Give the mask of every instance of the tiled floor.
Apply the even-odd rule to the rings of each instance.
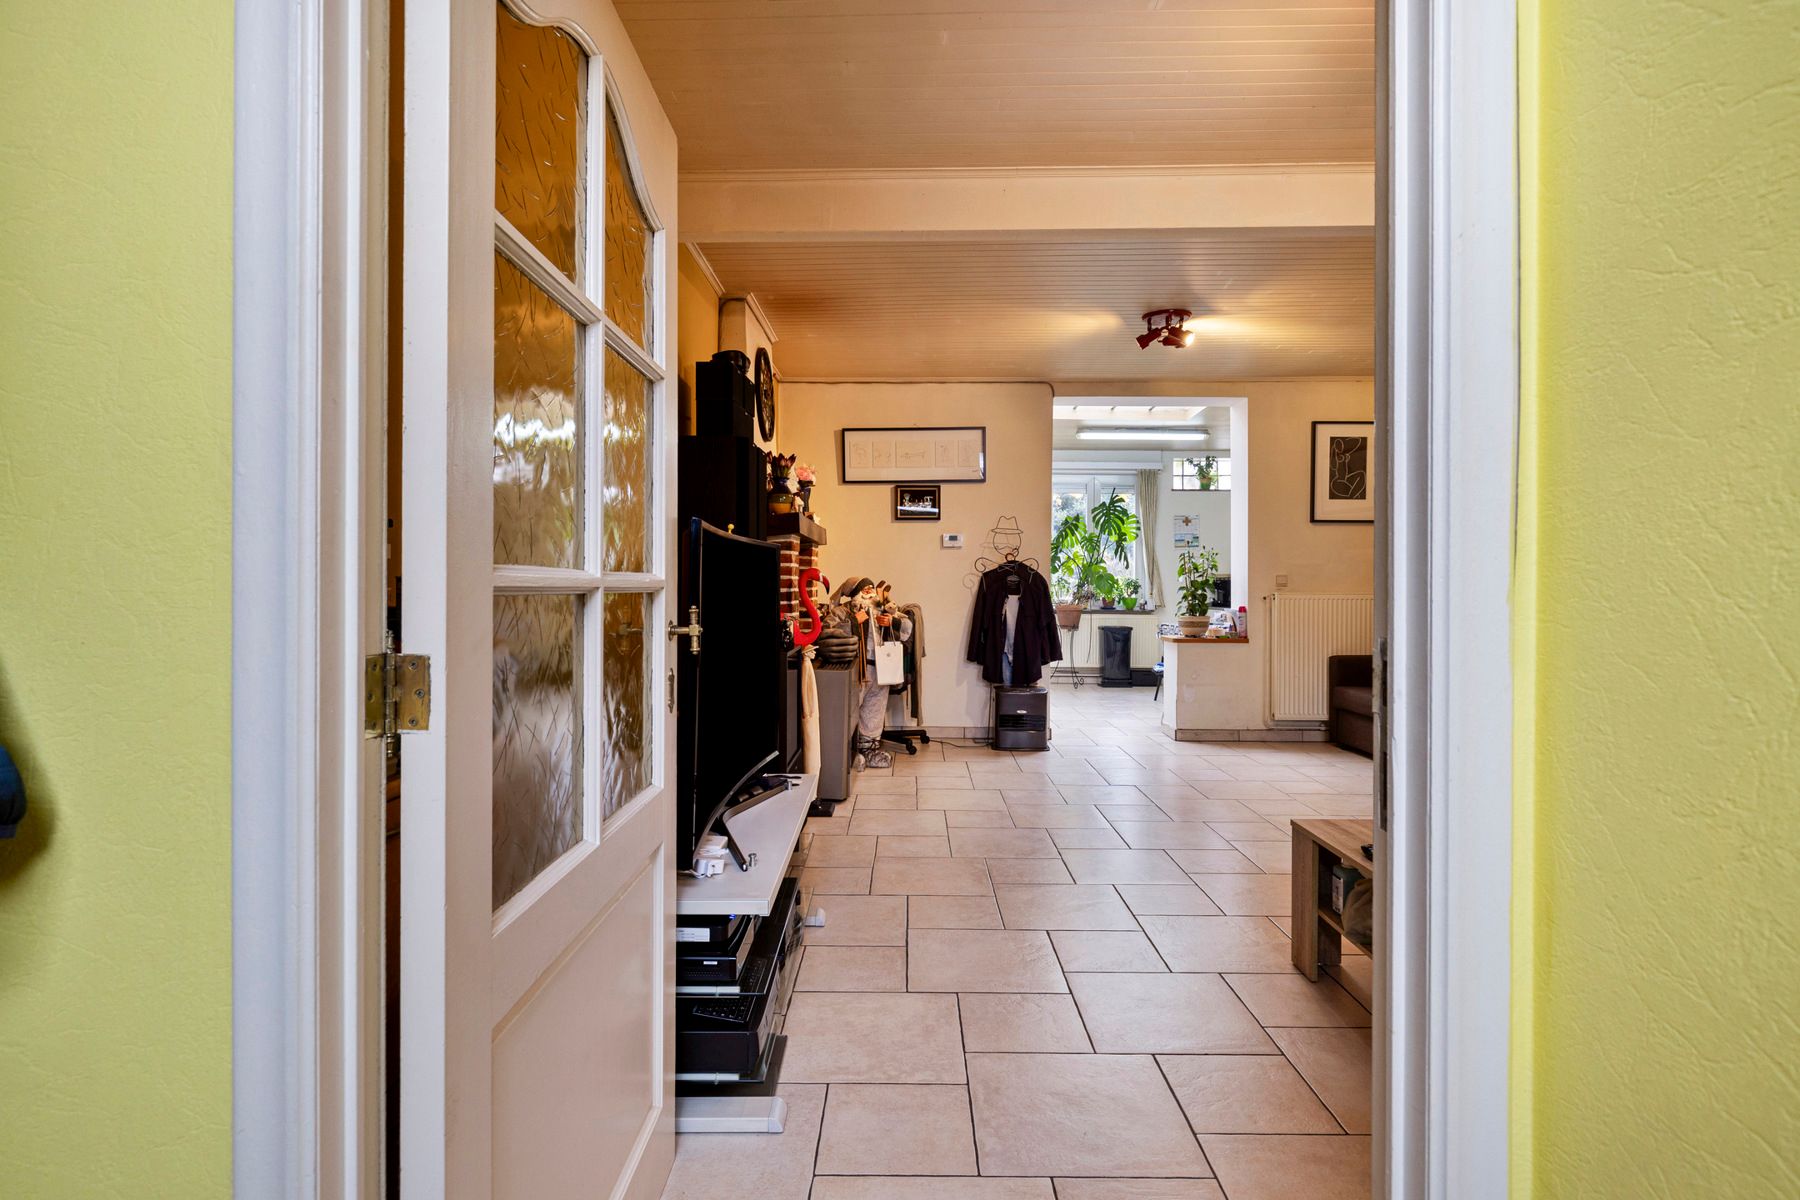
[[[940,742],[859,778],[856,793],[832,818],[810,820],[805,872],[827,924],[811,930],[789,1019],[783,1089],[791,1108],[784,1134],[683,1136],[665,1200],[718,1196],[721,1187],[768,1200],[1251,1200],[1368,1194],[1370,1015],[1335,982],[1308,983],[1289,962],[1287,821],[1292,817],[1369,815],[1369,762],[1321,744],[1177,744],[1162,734],[1149,691],[1054,688],[1052,751],[1010,754]]]

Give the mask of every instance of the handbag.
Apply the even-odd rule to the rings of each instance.
[[[904,647],[897,642],[878,643],[874,648],[874,678],[878,685],[896,686],[904,682]]]

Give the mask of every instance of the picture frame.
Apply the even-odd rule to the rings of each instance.
[[[895,484],[893,488],[893,519],[897,521],[940,521],[942,516],[941,486],[936,484]]]
[[[1314,421],[1312,425],[1310,518],[1312,523],[1373,523],[1375,486],[1378,450],[1374,421]]]
[[[986,481],[986,427],[887,427],[883,428],[845,428],[840,431],[840,477],[844,483],[982,483]]]

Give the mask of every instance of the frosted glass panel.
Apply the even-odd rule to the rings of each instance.
[[[494,596],[493,761],[493,904],[498,907],[582,839],[580,702],[578,619],[581,601],[575,596]]]
[[[607,152],[604,217],[605,282],[605,313],[642,347],[649,350],[653,323],[651,296],[653,283],[652,258],[653,234],[626,164],[619,128],[609,106],[607,124]]]
[[[650,785],[652,777],[648,682],[650,676],[646,635],[650,598],[642,594],[612,593],[604,596],[604,633],[602,702],[604,709],[602,761],[603,814],[609,816]]]
[[[493,560],[498,564],[580,567],[581,509],[581,436],[577,384],[577,333],[575,320],[511,263],[495,255],[494,518]]]
[[[602,517],[604,570],[611,572],[641,572],[648,569],[649,522],[650,518],[651,382],[609,347],[605,355],[605,425],[603,451],[605,478],[602,499]]]
[[[569,36],[553,28],[528,25],[497,4],[496,115],[496,209],[560,270],[578,283],[583,186],[582,139],[585,54]]]

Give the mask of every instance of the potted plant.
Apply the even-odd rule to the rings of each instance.
[[[1207,628],[1213,588],[1220,571],[1218,552],[1209,546],[1196,551],[1184,550],[1179,557],[1177,570],[1178,588],[1178,619],[1183,635],[1198,636]]]
[[[1121,587],[1121,603],[1126,611],[1135,611],[1142,588],[1142,581],[1135,578],[1124,581]]]
[[[1192,460],[1196,470],[1199,489],[1205,491],[1215,490],[1218,483],[1218,460],[1216,456],[1209,455],[1201,459]]]
[[[1095,580],[1095,588],[1100,600],[1100,605],[1103,609],[1110,610],[1115,609],[1120,589],[1120,583],[1117,577],[1108,569],[1102,566]]]

